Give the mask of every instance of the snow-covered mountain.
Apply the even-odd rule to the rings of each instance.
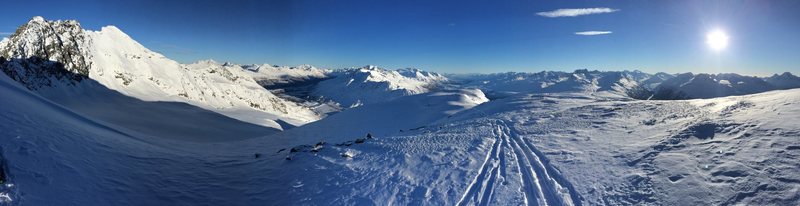
[[[673,78],[666,80],[661,83],[654,89],[654,93],[651,99],[686,99],[707,98],[722,97],[726,96],[750,94],[768,91],[776,88],[762,79],[757,77],[748,76],[744,76],[736,74],[701,74],[685,73],[677,75]]]
[[[638,81],[649,78],[649,74],[644,73],[637,71],[632,72],[628,71],[612,72],[591,71],[583,69],[573,72],[547,71],[535,73],[525,73],[513,72],[488,74],[454,75],[450,77],[468,87],[472,87],[479,88],[492,95],[503,95],[503,93],[560,93],[567,92],[590,93],[607,93],[619,95],[639,97],[648,95],[648,90],[639,85]]]
[[[320,69],[310,65],[301,65],[296,67],[280,66],[265,64],[260,65],[241,65],[241,67],[251,72],[251,76],[260,84],[268,88],[274,85],[285,85],[324,79],[333,71],[325,69]]]
[[[781,89],[800,88],[800,77],[796,76],[789,72],[786,72],[780,75],[776,74],[765,79],[766,82],[776,87],[777,88]]]
[[[37,16],[0,43],[0,184],[0,205],[90,205],[99,203],[121,205],[435,205],[800,205],[800,142],[800,89],[763,92],[774,89],[798,87],[797,77],[788,73],[762,78],[730,74],[649,74],[638,71],[607,72],[583,70],[568,72],[510,73],[445,76],[416,69],[385,70],[374,66],[335,70],[320,69],[310,66],[239,65],[208,60],[183,65],[145,48],[112,25],[95,32],[82,29],[76,21],[47,21]],[[307,107],[280,97],[264,87],[299,84],[313,94],[352,107],[322,118]],[[730,95],[740,96],[674,101],[650,101],[645,99],[705,98]]]
[[[89,50],[91,40],[87,39],[85,32],[77,21],[72,20],[66,21],[47,21],[37,16],[18,28],[14,34],[0,42],[0,54],[3,72],[30,89],[34,89],[61,84],[74,84],[89,76],[92,64],[90,59],[92,55]]]
[[[640,81],[640,85],[641,85],[647,89],[652,91],[659,85],[663,82],[667,80],[675,77],[674,75],[662,72],[660,72],[650,76],[650,77]]]
[[[9,76],[29,88],[39,90],[43,95],[64,93],[65,89],[51,89],[64,85],[74,85],[85,79],[90,79],[111,90],[145,101],[159,101],[182,102],[220,113],[236,119],[269,127],[281,128],[280,122],[298,125],[317,120],[319,116],[309,109],[293,102],[281,99],[259,85],[252,77],[248,70],[234,65],[222,65],[209,61],[185,65],[169,59],[144,47],[114,26],[107,26],[98,31],[83,30],[77,21],[48,21],[40,17],[34,17],[0,46],[0,55],[7,61],[2,64],[3,71]]]
[[[356,107],[362,105],[388,101],[400,97],[428,92],[447,81],[447,78],[439,74],[431,72],[427,72],[416,69],[389,70],[370,65],[360,68],[353,68],[336,70],[330,73],[330,79],[319,82],[313,89],[312,94],[327,99],[334,101],[345,107]]]

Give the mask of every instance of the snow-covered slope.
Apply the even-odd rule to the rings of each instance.
[[[651,99],[684,99],[707,98],[722,97],[726,96],[750,94],[768,91],[776,88],[762,79],[757,77],[743,76],[736,74],[719,74],[715,75],[709,74],[701,74],[685,73],[677,75],[673,78],[663,81],[659,86],[654,89],[654,93]]]
[[[784,90],[745,96],[686,101],[657,101],[602,99],[587,94],[522,94],[487,102],[452,117],[421,129],[387,136],[378,136],[361,144],[339,145],[330,143],[293,152],[283,151],[273,157],[278,161],[287,153],[294,155],[282,164],[288,172],[280,175],[291,188],[287,204],[464,205],[793,205],[800,203],[797,197],[800,150],[796,138],[800,128],[796,123],[800,117],[800,90]]]
[[[336,70],[328,75],[333,78],[318,83],[311,94],[322,97],[336,102],[345,107],[354,107],[374,103],[388,101],[399,97],[429,92],[440,84],[447,81],[447,78],[436,73],[423,71],[415,69],[387,70],[372,65],[359,68],[344,69]]]
[[[309,109],[292,102],[277,97],[256,83],[253,79],[243,68],[236,66],[224,66],[211,62],[203,62],[187,65],[182,65],[144,47],[114,26],[107,26],[98,31],[84,31],[76,21],[46,21],[40,17],[36,17],[21,27],[0,50],[1,54],[10,62],[4,63],[3,70],[6,74],[30,88],[41,90],[43,94],[64,92],[60,89],[49,92],[41,87],[51,88],[51,82],[57,80],[72,85],[87,77],[114,91],[145,101],[164,101],[183,102],[223,114],[240,120],[280,129],[280,122],[298,125],[317,120],[319,116]]]
[[[15,82],[4,74],[0,74],[0,143],[0,168],[4,177],[0,189],[0,205],[91,205],[98,204],[121,205],[258,205],[286,198],[280,190],[266,188],[282,187],[270,175],[280,173],[268,165],[258,163],[250,154],[243,156],[234,153],[242,152],[240,144],[227,149],[221,146],[233,143],[198,144],[161,138],[149,138],[126,132],[93,120],[40,96]],[[236,136],[241,134],[239,129],[229,127],[227,133],[216,135]],[[150,119],[154,127],[173,119]],[[224,122],[219,121],[205,126],[210,127]]]
[[[315,122],[277,134],[267,137],[270,141],[274,141],[274,145],[281,145],[285,147],[290,147],[307,144],[312,144],[322,141],[333,143],[339,143],[356,140],[358,138],[364,138],[367,133],[377,136],[384,136],[421,129],[437,121],[449,118],[452,115],[488,101],[481,90],[474,89],[441,91],[400,97],[394,100],[366,105],[342,111],[319,121]]]

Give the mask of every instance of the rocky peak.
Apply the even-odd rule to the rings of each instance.
[[[40,87],[44,84],[51,85],[52,81],[44,79],[54,78],[58,80],[69,80],[68,82],[79,81],[88,76],[90,65],[88,47],[89,42],[86,37],[85,32],[77,21],[69,20],[48,21],[39,16],[37,16],[18,28],[0,48],[0,55],[6,62],[1,65],[3,71],[12,78],[33,89]]]

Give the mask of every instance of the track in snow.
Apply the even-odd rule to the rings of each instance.
[[[541,152],[537,150],[529,140],[520,137],[516,129],[499,119],[495,125],[495,140],[486,154],[486,158],[479,171],[462,196],[457,205],[490,205],[499,179],[507,179],[518,178],[522,186],[521,190],[526,205],[581,205],[580,196],[574,189],[571,183],[561,176],[560,172],[550,165],[548,161]],[[508,163],[506,155],[510,155],[514,162],[518,173],[508,174],[504,169]],[[506,149],[512,153],[505,153]]]

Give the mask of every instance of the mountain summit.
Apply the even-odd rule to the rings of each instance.
[[[0,54],[3,58],[2,71],[10,77],[30,89],[39,90],[43,95],[53,97],[72,92],[79,94],[88,87],[104,87],[128,96],[147,101],[183,102],[232,117],[243,121],[280,129],[283,122],[293,125],[299,125],[319,119],[319,115],[305,107],[278,97],[262,87],[242,68],[234,65],[221,65],[213,63],[203,63],[183,65],[145,47],[114,26],[105,26],[99,31],[84,30],[77,21],[71,20],[48,21],[41,17],[35,17],[23,25],[8,39],[0,43]],[[92,86],[73,87],[88,78],[97,83]]]

